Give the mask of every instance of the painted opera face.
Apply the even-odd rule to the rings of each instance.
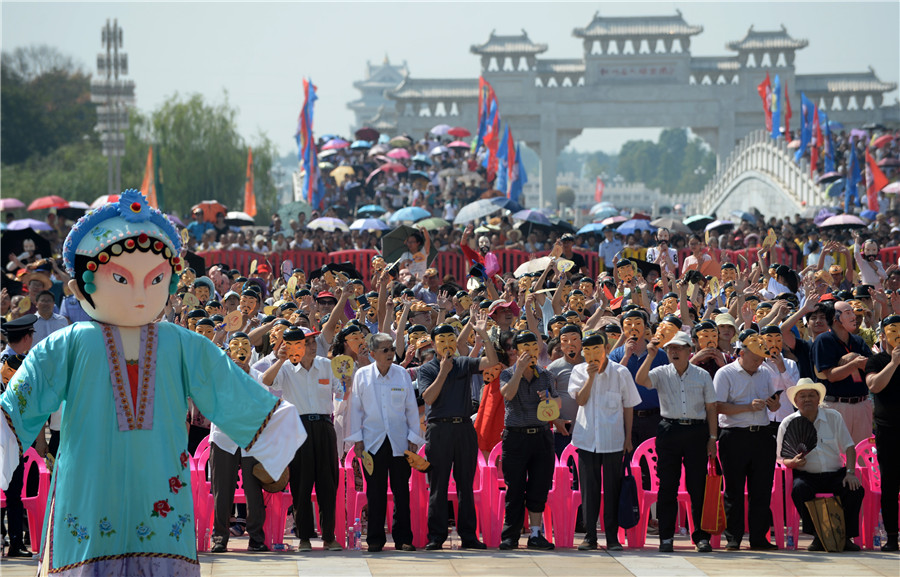
[[[520,359],[527,352],[531,357],[529,364],[529,368],[533,369],[536,365],[539,353],[539,347],[536,341],[521,343],[515,345]]]
[[[586,302],[584,294],[571,294],[568,299],[568,305],[570,309],[576,311],[580,315],[584,313],[585,306]]]
[[[482,371],[484,384],[489,384],[498,378],[503,369],[503,365],[499,363]]]
[[[582,348],[582,340],[580,334],[573,332],[568,332],[560,336],[560,346],[565,356],[571,360],[576,359],[581,352]]]
[[[617,273],[619,280],[627,283],[633,280],[635,276],[635,268],[629,263],[625,264],[617,267]]]
[[[345,342],[349,350],[355,355],[357,355],[364,343],[364,337],[362,332],[354,332],[345,338]],[[418,342],[416,341],[410,341],[413,342]]]
[[[725,282],[732,282],[736,281],[737,275],[737,269],[728,267],[730,268],[725,268],[721,270],[721,281],[724,285]]]
[[[462,310],[457,312],[461,312],[468,311],[471,307],[473,302],[471,296],[467,294],[458,297],[458,301]]]
[[[277,345],[282,339],[283,334],[287,328],[287,326],[280,324],[275,324],[269,332],[268,336],[270,344],[273,346]]]
[[[372,271],[375,273],[379,273],[386,268],[386,262],[382,256],[378,255],[372,257],[371,264]]]
[[[251,353],[251,345],[249,339],[242,337],[234,337],[229,342],[228,349],[230,358],[241,363],[245,363],[250,359]]]
[[[284,347],[289,360],[292,364],[297,365],[305,355],[306,351],[306,339],[297,339],[299,340],[288,341],[284,341]]]
[[[676,314],[678,307],[678,300],[675,296],[670,296],[663,299],[659,304],[658,311],[658,315],[661,317],[671,314]]]
[[[254,313],[258,305],[259,301],[255,298],[250,296],[242,295],[239,302],[238,309],[244,317],[250,316],[253,312]]]
[[[197,325],[193,331],[197,333],[209,339],[209,340],[213,340],[215,333],[214,327],[205,324],[203,325]],[[195,321],[199,321],[197,318]]]

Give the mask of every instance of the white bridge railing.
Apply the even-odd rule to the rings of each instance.
[[[808,159],[801,159],[800,165],[794,162],[794,151],[787,148],[787,144],[783,139],[773,140],[766,130],[757,130],[742,139],[721,165],[723,167],[707,185],[699,196],[700,213],[709,214],[723,202],[737,180],[744,174],[751,171],[764,174],[780,186],[785,193],[800,207],[809,207],[827,204],[827,198],[822,190],[809,175]]]

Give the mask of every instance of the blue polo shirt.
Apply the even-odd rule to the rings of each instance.
[[[830,330],[817,337],[812,346],[811,356],[815,369],[820,372],[838,367],[841,357],[851,352],[867,357],[873,356],[871,350],[861,337],[851,334],[848,343],[845,344]],[[864,379],[863,371],[858,372],[839,381],[819,380],[826,387],[826,395],[836,397],[856,397],[869,395],[869,391]]]
[[[636,384],[636,386],[641,398],[641,403],[634,407],[634,410],[640,410],[657,409],[660,407],[658,393],[655,389],[648,389],[640,385]],[[642,355],[632,354],[626,366],[634,379],[648,353],[645,351]],[[651,370],[669,363],[668,357],[664,351],[660,348],[651,365]],[[620,346],[613,350],[609,355],[609,360],[619,363],[624,356],[624,346]]]

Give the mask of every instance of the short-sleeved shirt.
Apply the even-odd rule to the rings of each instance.
[[[547,371],[553,375],[557,391],[567,391],[572,369],[577,365],[568,362],[565,358],[561,358],[554,361],[547,366]],[[560,395],[562,405],[560,409],[560,419],[571,421],[575,419],[578,407],[577,403],[572,397],[567,394]]]
[[[623,450],[625,440],[624,419],[624,409],[635,407],[640,400],[635,383],[626,368],[615,363],[608,363],[603,371],[596,375],[591,390],[589,398],[585,405],[579,407],[572,431],[571,444],[579,449],[595,453],[613,453]],[[573,368],[568,389],[568,394],[574,398],[585,385],[589,377],[587,370],[588,363],[582,363]]]
[[[645,410],[659,408],[659,399],[657,391],[637,385],[637,389],[641,399],[641,403],[634,407],[635,410]],[[646,350],[642,355],[632,354],[626,366],[634,380],[647,354]],[[651,369],[659,367],[669,363],[669,359],[664,351],[660,350],[655,357],[651,364]],[[609,360],[618,363],[624,358],[624,346],[620,346],[612,350],[609,355]]]
[[[522,377],[516,394],[513,398],[505,401],[505,412],[504,423],[506,427],[537,427],[544,426],[548,424],[537,417],[537,411],[540,401],[539,392],[549,390],[552,398],[558,397],[555,380],[552,374],[546,370],[536,365],[537,375],[528,380],[525,376]],[[499,378],[501,388],[507,384],[513,377],[515,370],[515,365],[502,371]]]
[[[458,417],[470,417],[473,409],[470,379],[471,375],[479,372],[480,359],[467,357],[454,357],[453,366],[449,372],[440,393],[431,405],[425,404],[426,419]],[[424,392],[437,379],[440,369],[440,360],[436,357],[418,368],[417,383],[420,394],[424,396]]]
[[[844,468],[841,454],[846,455],[846,450],[855,445],[842,416],[837,410],[825,408],[820,406],[813,424],[818,436],[816,447],[806,455],[806,464],[800,470],[810,473],[823,473],[839,471]],[[781,458],[781,451],[783,439],[787,428],[794,419],[806,418],[797,412],[786,417],[779,427],[776,439],[776,452],[777,458]]]
[[[283,364],[276,376],[271,389],[283,391],[283,398],[295,406],[299,414],[332,414],[334,396],[342,397],[344,392],[341,383],[333,374],[330,359],[316,356],[308,372],[303,366],[301,362],[294,366],[289,360]]]
[[[690,363],[683,375],[679,375],[674,365],[668,364],[652,369],[648,374],[654,388],[659,393],[660,411],[662,417],[675,419],[706,419],[706,404],[716,403],[716,395],[712,379],[707,371]]]
[[[811,342],[803,339],[796,338],[794,347],[790,351],[795,356],[800,378],[809,378],[815,381],[819,380],[815,373],[815,366],[812,357],[812,347]]]
[[[823,372],[828,369],[838,368],[841,357],[851,352],[857,353],[867,357],[873,356],[871,350],[860,337],[851,334],[848,344],[843,343],[832,330],[818,336],[812,346],[812,358],[816,371]],[[868,389],[860,371],[839,381],[820,380],[826,388],[826,395],[836,397],[856,397],[868,395]]]
[[[893,427],[900,427],[900,370],[895,370],[888,384],[879,393],[873,393],[874,405],[874,422],[876,426]],[[890,362],[892,356],[885,352],[881,352],[869,358],[865,368],[866,375],[880,373]]]
[[[718,402],[742,405],[750,405],[754,399],[766,399],[772,396],[775,391],[772,372],[761,367],[752,375],[743,369],[738,359],[719,370],[714,377],[713,382]],[[766,409],[757,411],[747,411],[729,415],[720,414],[718,418],[720,428],[745,428],[751,426],[767,426],[770,422]]]

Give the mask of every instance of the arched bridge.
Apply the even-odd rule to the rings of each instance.
[[[727,215],[736,210],[747,211],[756,207],[764,216],[787,216],[803,212],[809,207],[829,204],[826,195],[810,176],[808,160],[804,159],[798,164],[794,162],[794,151],[788,149],[784,139],[773,140],[767,131],[760,130],[751,133],[740,142],[720,166],[722,167],[699,195],[696,208],[699,213],[708,214]]]

